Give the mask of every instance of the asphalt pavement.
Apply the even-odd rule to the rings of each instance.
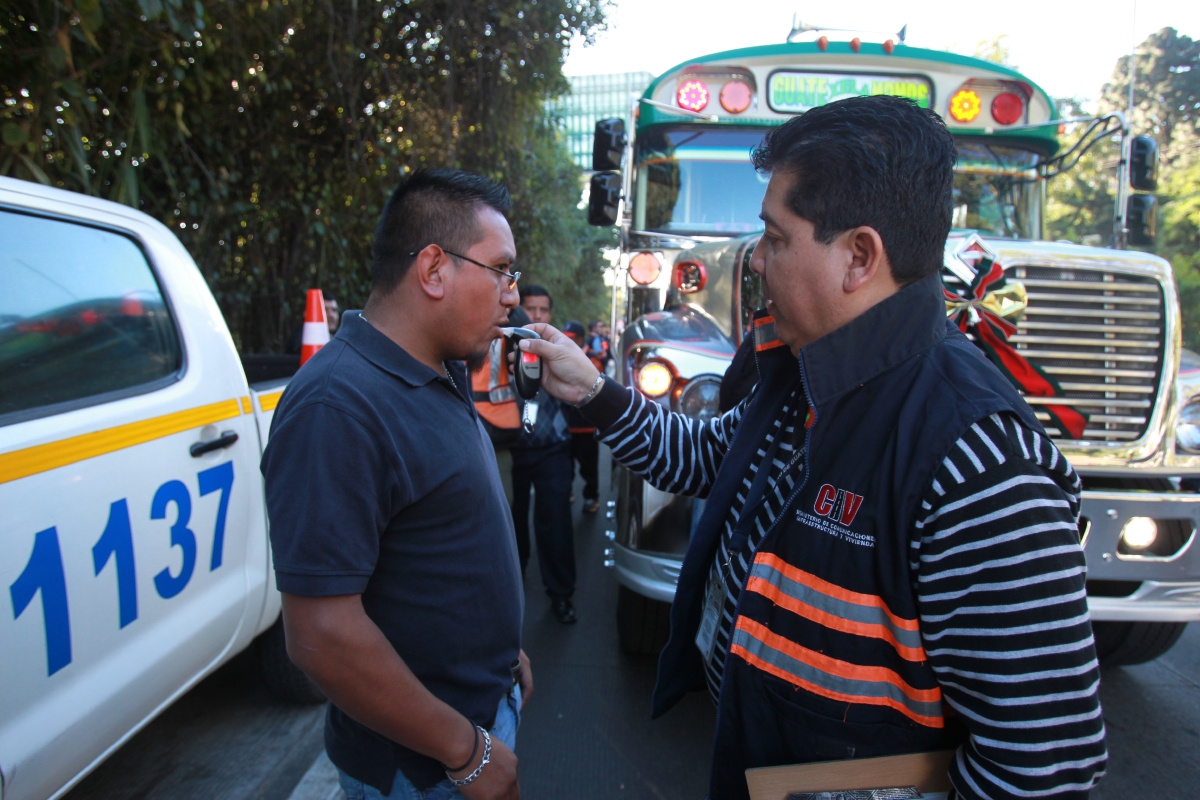
[[[527,576],[524,645],[534,665],[535,693],[525,710],[517,743],[524,800],[592,800],[609,799],[700,800],[705,793],[715,712],[704,694],[692,695],[660,720],[649,720],[649,698],[655,675],[655,659],[625,655],[619,650],[615,622],[616,586],[611,572],[602,567],[606,509],[593,516],[580,513],[580,497],[575,504],[579,622],[569,626],[555,622],[533,558]],[[322,707],[294,707],[271,699],[258,681],[250,654],[243,654],[209,677],[136,736],[67,795],[67,800],[338,800],[335,773],[321,749]],[[1200,797],[1200,760],[1194,756],[1200,741],[1200,623],[1191,626],[1169,654],[1147,665],[1103,669],[1101,689],[1110,758],[1108,775],[1091,795],[1096,800]],[[602,449],[602,500],[614,499],[608,485],[607,451]]]

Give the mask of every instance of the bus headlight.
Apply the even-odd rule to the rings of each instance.
[[[720,381],[712,377],[705,377],[691,380],[684,389],[679,400],[679,411],[687,416],[705,423],[719,415],[719,403]]]
[[[1122,530],[1121,538],[1128,547],[1135,550],[1143,550],[1151,546],[1158,537],[1158,527],[1156,521],[1147,517],[1136,516],[1130,518],[1125,524]]]
[[[673,376],[670,369],[665,365],[656,361],[651,361],[642,365],[638,370],[636,378],[637,387],[645,395],[652,398],[662,397],[670,390],[673,380]]]
[[[1180,413],[1176,429],[1177,443],[1180,449],[1193,454],[1200,454],[1200,400],[1193,400],[1184,406]]]

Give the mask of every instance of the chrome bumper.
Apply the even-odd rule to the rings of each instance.
[[[617,544],[614,552],[616,577],[618,582],[637,594],[661,602],[672,603],[682,563],[680,558],[642,553]]]
[[[1145,493],[1084,491],[1081,513],[1091,522],[1084,545],[1089,580],[1141,582],[1141,586],[1127,597],[1088,597],[1089,609],[1094,620],[1111,621],[1145,621],[1184,622],[1200,620],[1200,551],[1195,542],[1195,532],[1175,555],[1168,557],[1148,557],[1119,554],[1117,548],[1122,528],[1131,516],[1142,516],[1161,519],[1191,519],[1193,529],[1200,529],[1200,495],[1173,493]]]

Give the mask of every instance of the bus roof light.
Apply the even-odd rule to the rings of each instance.
[[[698,261],[692,260],[684,260],[675,265],[673,275],[673,282],[675,286],[681,293],[690,294],[700,291],[705,287],[707,280],[707,274],[704,265]]]
[[[708,106],[709,98],[709,88],[703,81],[692,79],[684,82],[679,86],[676,97],[678,106],[689,111],[699,112]]]
[[[1019,121],[1024,113],[1025,102],[1021,96],[1013,92],[1002,92],[993,99],[991,106],[991,115],[996,122],[1001,125],[1011,125]]]
[[[960,123],[970,123],[977,118],[981,110],[981,100],[977,92],[968,88],[961,88],[950,98],[949,107],[949,115],[956,121]]]
[[[895,48],[895,44],[892,39],[889,38],[883,42],[882,47],[885,53],[889,55],[893,54]]]
[[[730,80],[722,88],[719,95],[720,104],[728,113],[737,114],[744,112],[750,106],[753,94],[751,89],[745,82],[738,80]]]
[[[849,43],[851,48],[853,52],[858,53],[861,47],[861,39],[858,37],[854,37]]]
[[[817,44],[819,49],[823,52],[828,48],[829,40],[827,36],[823,35],[817,39]]]

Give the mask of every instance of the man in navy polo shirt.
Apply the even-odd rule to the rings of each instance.
[[[360,317],[349,315],[336,336],[291,381],[276,411],[262,463],[277,583],[283,595],[283,613],[289,656],[331,699],[325,727],[325,747],[350,798],[519,798],[515,736],[521,705],[533,690],[528,661],[520,647],[523,598],[514,534],[492,447],[474,408],[466,363],[481,361],[518,300],[508,192],[486,178],[452,169],[416,173],[395,190],[381,215],[373,246],[372,292]]]

